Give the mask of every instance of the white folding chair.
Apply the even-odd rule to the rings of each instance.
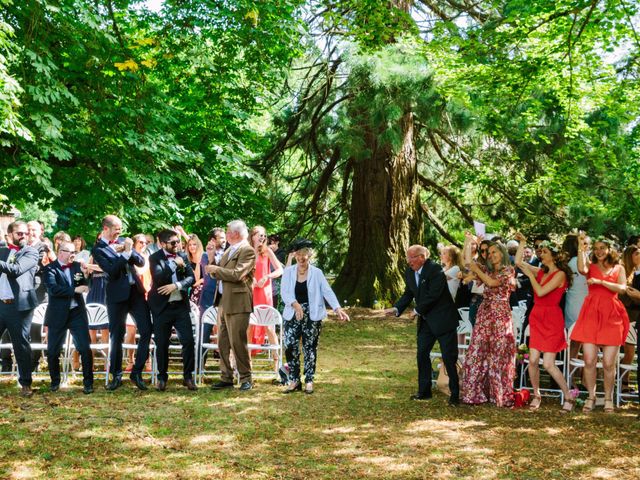
[[[47,307],[47,303],[43,303],[38,306],[34,311],[32,319],[32,325],[40,325],[41,339],[46,339],[46,328],[44,324],[45,315]],[[31,342],[30,345],[32,351],[41,351],[46,357],[47,344],[44,340],[40,342]],[[64,355],[63,357],[63,363],[64,361]]]
[[[279,311],[273,307],[268,305],[255,305],[249,320],[249,325],[271,328],[277,334],[276,327],[280,327],[280,334],[278,337],[278,342],[274,345],[269,343],[261,345],[255,344],[248,344],[249,353],[255,350],[265,351],[268,353],[267,362],[271,363],[275,361],[272,354],[277,354],[277,362],[269,372],[262,372],[252,367],[252,375],[258,377],[269,377],[273,376],[278,379],[278,371],[282,363],[284,351],[283,346],[282,317]],[[257,359],[254,359],[253,364],[259,363]]]
[[[635,373],[637,388],[640,388],[640,380],[637,376],[638,366],[638,351],[636,350],[633,358],[630,363],[621,363],[624,354],[619,354],[619,359],[617,367],[616,386],[616,406],[620,406],[621,402],[625,401],[635,401],[638,397],[637,392],[622,392],[624,378],[628,378],[628,385],[632,386],[632,378]],[[631,343],[637,346],[637,328],[631,326],[625,343]],[[636,321],[636,327],[639,325]]]
[[[527,374],[530,364],[529,358],[524,358],[520,367],[520,389],[527,388],[531,388],[527,381]],[[565,359],[568,358],[569,352],[569,344],[567,340],[567,347],[564,351],[558,352],[555,362],[555,365],[562,370],[563,374],[565,374],[567,367]],[[539,389],[541,396],[552,397],[559,396],[561,405],[564,402],[564,394],[560,388],[546,388],[540,387]],[[522,343],[527,344],[530,334],[530,327],[528,324],[522,335]],[[538,364],[542,370],[543,364],[543,354],[541,354]],[[567,334],[565,330],[565,339]]]
[[[151,361],[151,381],[154,385],[156,382],[157,371],[156,358],[153,353],[155,348],[155,343],[152,337],[150,342],[149,349],[149,358]],[[137,356],[138,344],[140,336],[136,329],[136,331],[134,343],[128,343],[124,342],[122,346],[125,357],[128,350],[133,350]],[[126,327],[133,327],[137,329],[137,325],[129,313],[126,319]]]
[[[526,313],[526,304],[521,303],[517,306],[512,307],[513,328],[516,345],[523,343],[522,334],[523,334],[522,329]]]
[[[568,385],[578,369],[584,368],[585,364],[584,359],[576,357],[569,360],[567,369],[566,370],[566,377]],[[600,405],[604,398],[604,388],[600,389],[596,388],[596,397],[599,401],[595,404]],[[603,369],[602,355],[602,351],[598,349],[598,359],[596,365],[596,369]],[[616,387],[617,381],[617,376],[614,380],[614,389],[613,394],[616,395],[617,391]],[[570,339],[571,333],[576,324],[571,326],[567,337]],[[619,359],[616,359],[615,371],[618,373],[618,369]],[[596,383],[600,380],[599,376],[596,377]]]
[[[212,325],[212,333],[217,323],[218,308],[214,306],[211,306],[204,311],[201,319],[200,332],[200,340],[201,338],[198,360],[198,375],[197,379],[198,383],[202,383],[205,373],[215,373],[215,371],[207,371],[206,366],[205,355],[210,351],[215,351],[219,349],[217,341],[217,335],[213,336],[214,340],[212,342],[211,338],[204,338],[204,331],[205,325]]]
[[[458,347],[458,361],[461,365],[464,360],[465,354],[468,349],[473,328],[469,319],[469,307],[458,308],[459,317],[460,317],[457,329]],[[432,383],[435,388],[437,377],[440,366],[433,364],[435,360],[440,360],[442,363],[442,353],[438,351],[432,351],[430,354],[430,360],[434,368],[432,368],[432,375],[435,375],[435,378],[432,378]]]
[[[190,301],[190,317],[192,325],[192,331],[194,338],[194,366],[193,375],[194,381],[197,377],[198,367],[198,354],[200,342],[200,314],[199,307],[194,302]],[[174,353],[174,358],[179,357],[181,358],[182,346],[179,341],[177,334],[174,327],[169,348],[169,354],[171,360],[171,354]],[[169,368],[168,374],[183,374],[182,368],[179,370],[172,370]]]
[[[89,328],[93,327],[99,329],[107,328],[109,324],[107,310],[105,305],[94,303],[90,303],[86,305]],[[100,343],[93,343],[89,345],[93,353],[94,363],[97,356],[103,359],[105,367],[103,373],[105,377],[105,386],[108,382],[109,361],[111,349],[109,339],[101,339]],[[68,333],[66,343],[64,368],[65,382],[69,374],[77,373],[72,369],[72,361],[71,363],[72,354],[75,348]]]

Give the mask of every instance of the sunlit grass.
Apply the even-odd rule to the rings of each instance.
[[[281,395],[279,388],[264,380],[250,393],[235,391],[212,392],[208,387],[189,393],[175,378],[166,393],[136,391],[128,383],[115,393],[108,393],[98,384],[95,395],[82,395],[79,384],[52,395],[48,390],[48,382],[35,382],[36,393],[32,399],[19,398],[14,382],[0,381],[0,478],[172,478],[247,478],[251,479],[344,478],[595,478],[640,479],[638,407],[628,406],[611,416],[602,413],[561,415],[558,404],[547,400],[539,411],[497,409],[489,406],[450,408],[444,395],[437,395],[429,402],[410,402],[416,383],[415,352],[415,324],[406,319],[388,319],[368,314],[345,324],[326,322],[321,338],[315,395]]]

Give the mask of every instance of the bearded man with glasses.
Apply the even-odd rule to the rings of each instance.
[[[5,330],[9,331],[18,368],[18,380],[22,389],[20,393],[24,396],[32,396],[32,390],[30,330],[34,308],[38,305],[35,289],[35,275],[38,269],[39,254],[35,248],[28,246],[28,228],[26,223],[21,221],[15,221],[7,227],[8,246],[0,248],[0,337]]]
[[[158,391],[165,391],[167,386],[169,358],[169,346],[172,329],[175,326],[182,348],[183,368],[183,385],[193,391],[197,390],[193,377],[193,372],[195,368],[195,344],[190,313],[188,290],[195,282],[195,275],[186,254],[180,251],[180,240],[177,232],[170,230],[163,230],[158,235],[161,248],[149,257],[152,285],[148,298],[150,307],[153,313],[158,375]]]

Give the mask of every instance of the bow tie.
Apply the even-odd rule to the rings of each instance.
[[[176,258],[176,254],[166,254],[167,259],[174,259]]]
[[[20,247],[16,245],[11,244],[7,244],[7,247],[11,250],[18,252],[20,249]]]
[[[71,264],[64,264],[66,265],[61,265],[61,267],[63,271],[68,269],[73,265]]]
[[[111,240],[107,243],[110,245],[119,243],[118,242],[117,239],[115,240]]]

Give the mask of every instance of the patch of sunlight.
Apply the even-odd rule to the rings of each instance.
[[[146,466],[135,467],[131,465],[127,465],[123,467],[118,467],[117,472],[120,477],[132,477],[138,479],[156,479],[174,477],[174,474],[168,471],[167,472],[149,471]]]
[[[322,433],[330,435],[334,434],[347,433],[352,433],[356,431],[356,427],[338,427],[334,428],[322,430]]]
[[[581,457],[583,458],[572,458],[567,461],[567,466],[570,467],[574,467],[585,466],[590,464],[590,462],[587,458]]]
[[[616,478],[619,472],[612,470],[604,468],[596,468],[591,472],[590,477],[591,478],[606,479],[612,478]]]
[[[558,428],[548,427],[543,430],[549,435],[554,436],[563,434],[563,430]],[[529,429],[523,430],[521,429],[517,431],[519,432],[526,433],[534,433],[537,431],[534,429]]]
[[[86,438],[117,439],[125,439],[126,435],[126,432],[119,431],[114,429],[110,430],[106,430],[103,426],[102,428],[95,428],[79,431],[72,434],[77,438],[83,439]]]
[[[356,349],[369,350],[381,350],[387,348],[386,346],[382,345],[356,345],[355,347]]]
[[[360,455],[363,453],[361,448],[355,447],[345,447],[333,451],[334,455],[351,456]]]
[[[361,463],[366,463],[376,465],[385,469],[389,471],[400,472],[409,470],[413,467],[405,463],[399,462],[395,458],[387,456],[358,456],[354,460]]]
[[[38,478],[44,475],[44,472],[42,471],[36,466],[34,461],[22,461],[18,462],[14,462],[10,479],[25,479]]]
[[[471,427],[486,426],[486,422],[457,420],[453,421],[429,419],[425,419],[413,422],[406,429],[407,433],[419,433],[424,432],[441,434],[445,434],[454,430],[456,431]]]
[[[376,399],[385,400],[389,400],[396,399],[397,397],[397,395],[385,394],[379,394],[374,397]]]
[[[193,446],[205,445],[210,446],[213,444],[219,445],[224,444],[232,444],[237,442],[234,436],[229,434],[220,433],[216,434],[198,435],[190,439],[189,444]]]

